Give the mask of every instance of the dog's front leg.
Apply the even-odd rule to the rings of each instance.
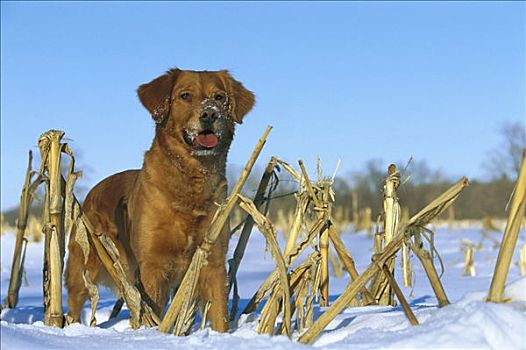
[[[146,263],[139,263],[140,275],[140,280],[146,294],[149,303],[157,315],[162,318],[162,313],[163,311],[169,296],[169,280],[168,271],[165,271],[162,265],[145,262]]]
[[[226,288],[227,279],[226,275],[226,271],[224,263],[214,264],[210,263],[204,267],[201,272],[199,284],[199,292],[204,301],[210,301],[210,308],[207,314],[211,322],[212,329],[219,332],[224,332],[228,331],[227,289]]]

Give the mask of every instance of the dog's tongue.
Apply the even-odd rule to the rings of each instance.
[[[218,139],[215,134],[211,133],[208,133],[204,134],[198,134],[195,138],[195,143],[203,147],[210,148],[211,148],[215,147],[218,143]]]

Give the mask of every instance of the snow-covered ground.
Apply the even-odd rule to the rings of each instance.
[[[435,244],[444,262],[445,268],[442,282],[452,304],[441,309],[437,308],[437,301],[417,259],[413,259],[416,282],[413,290],[402,288],[421,325],[414,327],[409,324],[400,307],[365,307],[347,308],[335,319],[311,346],[302,345],[282,336],[271,337],[256,334],[258,314],[243,316],[228,334],[219,334],[207,328],[185,337],[177,337],[146,328],[132,330],[129,325],[128,313],[124,310],[116,320],[107,321],[115,299],[108,291],[102,289],[97,314],[98,326],[94,328],[78,324],[59,329],[44,326],[42,300],[42,243],[29,243],[26,261],[26,279],[21,288],[18,306],[15,310],[3,309],[1,316],[1,349],[82,349],[87,347],[108,349],[141,348],[157,349],[164,348],[189,349],[303,349],[311,347],[323,349],[435,348],[526,349],[526,278],[521,278],[518,266],[518,248],[514,257],[508,279],[507,296],[513,300],[506,304],[484,303],[490,283],[498,248],[491,239],[485,239],[481,250],[476,251],[474,256],[477,275],[473,277],[462,276],[463,254],[460,249],[460,240],[468,239],[476,243],[483,239],[479,228],[457,228],[450,232],[443,227],[435,231]],[[253,232],[238,276],[243,304],[247,301],[274,266],[271,256],[265,252],[265,243],[261,234]],[[372,242],[365,233],[353,233],[349,231],[341,236],[354,257],[359,271],[363,271],[370,262]],[[1,299],[6,298],[14,240],[13,233],[1,236]],[[339,279],[331,278],[331,300],[335,299],[345,288],[349,280],[345,276]],[[85,304],[83,316],[85,325],[89,317],[89,304]],[[517,248],[525,243],[525,233],[521,232]],[[496,240],[500,241],[502,233],[489,233]],[[235,246],[237,238],[231,240],[231,251]],[[324,311],[318,308],[315,317]],[[66,305],[66,296],[64,291],[64,305]],[[398,270],[396,276],[402,276]]]

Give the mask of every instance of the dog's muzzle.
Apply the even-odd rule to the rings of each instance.
[[[193,148],[192,154],[200,156],[205,155],[215,155],[215,149],[220,143],[222,134],[220,125],[218,128],[218,120],[225,118],[225,111],[220,106],[210,99],[205,99],[201,104],[201,110],[199,114],[199,122],[200,126],[192,130],[185,129],[184,136],[185,142]]]

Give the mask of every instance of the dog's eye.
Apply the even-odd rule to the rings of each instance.
[[[214,100],[217,101],[223,101],[225,98],[224,94],[220,93],[216,93],[214,96]]]
[[[184,92],[180,94],[180,98],[184,100],[190,100],[191,98],[191,94],[188,92]]]

